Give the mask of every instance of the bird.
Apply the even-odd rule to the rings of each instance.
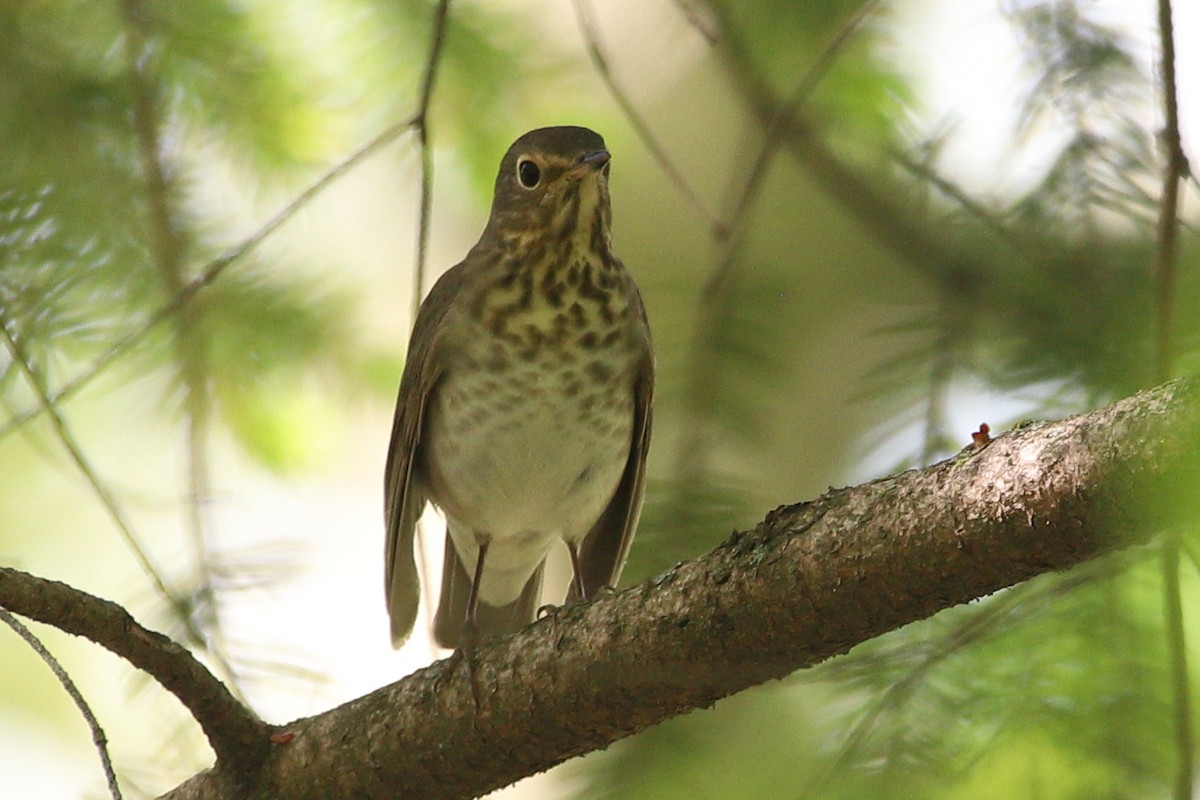
[[[547,553],[560,540],[566,543],[573,573],[567,601],[586,600],[618,582],[642,509],[652,418],[655,364],[646,312],[638,286],[612,250],[609,178],[612,157],[601,135],[584,127],[558,126],[535,129],[517,138],[501,159],[488,220],[480,237],[462,261],[442,275],[419,307],[403,368],[385,468],[385,581],[393,647],[404,643],[414,627],[420,595],[413,531],[427,503],[439,508],[447,523],[439,601],[433,624],[434,640],[444,648],[466,649],[482,637],[511,633],[532,622],[538,610]]]

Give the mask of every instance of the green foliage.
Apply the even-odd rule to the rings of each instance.
[[[919,92],[888,59],[893,18],[884,7],[841,42],[861,2],[680,2],[717,36],[649,55],[633,26],[604,32],[614,71],[695,193],[728,222],[759,157],[773,117],[828,53],[831,60],[799,110],[800,129],[782,131],[765,176],[733,232],[698,219],[603,96],[572,31],[519,6],[453,3],[429,119],[432,145],[463,167],[475,199],[487,201],[498,157],[516,134],[536,125],[576,121],[601,128],[618,153],[613,181],[619,251],[642,285],[655,334],[659,371],[648,500],[625,580],[636,581],[703,552],[777,503],[797,501],[860,472],[862,452],[908,467],[957,451],[970,440],[959,415],[1004,429],[999,403],[1021,395],[1038,415],[1059,415],[1128,394],[1152,380],[1155,333],[1165,317],[1151,266],[1158,243],[1156,78],[1136,40],[1086,3],[1033,0],[1002,5],[1022,55],[1025,93],[1005,160],[1042,163],[1016,190],[969,190],[943,167],[956,119],[914,133]],[[380,286],[355,285],[356,251],[317,265],[266,247],[240,256],[148,332],[143,329],[257,223],[224,218],[202,199],[214,176],[232,172],[238,200],[295,192],[319,167],[417,111],[436,2],[429,0],[323,0],[262,2],[0,2],[0,315],[52,392],[137,335],[109,374],[149,390],[171,424],[202,410],[264,468],[288,475],[320,465],[344,445],[345,408],[362,396],[392,400],[403,347],[372,345],[359,312]],[[572,767],[583,797],[1067,798],[1164,796],[1176,755],[1155,549],[1019,586],[867,643],[846,657],[659,727]],[[1200,370],[1200,250],[1185,229],[1170,319],[1176,373]],[[1194,484],[1158,488],[1154,518],[1195,529]],[[7,351],[0,348],[0,402],[16,416],[36,400]],[[252,564],[221,563],[217,584],[251,583],[280,561],[272,551]],[[204,575],[181,604],[206,622],[219,619]],[[398,176],[416,196],[416,143],[406,140]],[[21,520],[26,510],[15,478],[4,493],[5,519]],[[6,476],[30,472],[31,454],[5,454]],[[1187,542],[1184,590],[1194,598],[1195,542]],[[897,445],[899,430],[922,429],[922,446]],[[407,281],[402,251],[387,288]],[[125,419],[104,418],[96,428],[130,430]],[[397,212],[387,225],[415,228],[417,220]],[[616,62],[636,52],[641,73]],[[389,337],[403,326],[389,309]],[[181,633],[178,614],[161,625]]]
[[[874,137],[888,138],[895,130],[900,101],[909,94],[907,84],[894,74],[886,60],[879,55],[879,45],[884,39],[869,18],[853,36],[835,45],[865,4],[859,0],[813,3],[795,3],[782,0],[767,2],[716,2],[708,4],[734,46],[744,50],[756,75],[767,81],[781,98],[789,97],[809,76],[809,72],[819,65],[827,48],[835,47],[838,55],[817,85],[817,93],[806,105],[806,110],[838,131],[834,139],[856,141],[867,131]]]
[[[806,496],[792,485],[783,496],[770,494],[810,417],[851,422],[832,452],[892,452],[894,465],[915,466],[969,443],[968,430],[947,428],[962,411],[950,405],[984,390],[1007,400],[1019,395],[1038,415],[1063,415],[1129,394],[1154,381],[1153,340],[1164,313],[1156,298],[1157,176],[1153,78],[1130,35],[1081,4],[1030,2],[1004,9],[1026,56],[1027,92],[1009,158],[1039,147],[1044,168],[1015,195],[968,194],[939,171],[939,142],[904,144],[892,178],[877,172],[877,153],[894,153],[908,122],[896,105],[909,98],[884,68],[848,49],[803,112],[831,131],[851,120],[855,144],[835,148],[871,178],[832,190],[852,214],[871,207],[856,235],[884,243],[892,256],[884,264],[857,240],[834,243],[843,231],[806,182],[778,172],[753,211],[753,232],[732,265],[736,289],[698,305],[682,397],[667,395],[682,416],[672,476],[652,486],[631,570],[640,575],[659,554],[661,567],[706,548],[732,525],[752,524],[765,506]],[[765,686],[589,758],[592,777],[578,796],[802,798],[1165,797],[1178,754],[1171,722],[1178,699],[1170,688],[1161,605],[1161,565],[1153,549],[1036,581],[872,641],[781,686]],[[752,69],[773,87],[776,105],[858,5],[720,3],[710,11],[735,34],[713,46],[745,49]],[[812,340],[838,328],[836,316],[858,319],[874,352],[845,403],[825,417],[819,400],[840,367],[794,379],[788,375],[823,345],[857,358],[846,339]],[[1194,373],[1198,358],[1194,237],[1184,235],[1172,321],[1177,373]],[[1192,487],[1159,487],[1147,502],[1147,522],[1196,526]],[[924,447],[898,452],[892,431],[922,427]],[[752,139],[735,156],[733,189],[756,153]],[[796,413],[769,403],[796,379]],[[1000,431],[1009,422],[988,411],[984,395],[974,413]],[[887,296],[896,271],[917,275],[896,297]],[[1193,562],[1185,566],[1185,609],[1197,588]],[[763,706],[749,732],[739,716],[751,702]],[[797,298],[798,308],[782,312],[770,297]],[[835,479],[828,461],[814,488]],[[833,270],[838,263],[852,271],[843,284]]]
[[[68,378],[61,365],[79,369],[140,330],[212,254],[201,242],[221,235],[192,203],[192,184],[222,151],[242,162],[244,177],[261,181],[318,154],[315,141],[324,116],[296,58],[249,13],[235,4],[205,2],[189,4],[130,3],[128,19],[106,4],[52,3],[0,9],[1,60],[8,79],[0,93],[0,129],[6,142],[0,160],[9,187],[0,193],[0,291],[5,317],[53,388]],[[276,270],[268,282],[262,269],[243,258],[183,319],[200,326],[208,356],[202,366],[217,395],[226,395],[230,421],[267,418],[275,399],[253,387],[267,373],[285,395],[317,358],[336,366],[332,373],[344,378],[355,362],[341,322],[348,302],[344,292],[314,287]],[[177,370],[170,323],[139,339],[146,363]],[[235,423],[250,450],[266,455],[261,428]],[[135,131],[139,113],[156,133],[161,149],[151,153]],[[161,169],[167,193],[159,199],[149,190],[152,169]],[[168,235],[176,244],[180,264],[165,263],[161,242]],[[166,233],[154,205],[166,202]],[[133,73],[135,62],[146,79],[141,89]],[[287,459],[266,459],[281,469]],[[132,52],[140,40],[144,53]]]

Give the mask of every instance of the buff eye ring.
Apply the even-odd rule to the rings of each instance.
[[[541,171],[538,165],[532,160],[528,158],[523,158],[518,161],[517,168],[517,174],[520,184],[526,189],[534,189],[539,185],[541,178]]]

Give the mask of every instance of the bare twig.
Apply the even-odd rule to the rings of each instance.
[[[781,121],[786,127],[783,144],[796,162],[801,165],[828,194],[851,214],[865,223],[865,230],[907,263],[957,291],[982,292],[980,277],[986,272],[981,265],[952,250],[914,221],[903,206],[878,189],[874,180],[838,156],[822,141],[817,126],[804,115],[798,113]],[[719,4],[712,7],[720,28],[716,52],[725,64],[729,75],[750,112],[765,129],[777,121],[780,103],[772,88],[754,69],[747,44],[736,29],[725,23]]]
[[[412,302],[412,323],[414,324],[424,293],[433,181],[433,162],[429,139],[428,113],[444,45],[450,0],[440,0],[434,14],[429,53],[425,64],[417,110],[412,120],[421,154],[421,186],[417,249]]]
[[[87,702],[70,676],[62,665],[31,630],[6,609],[0,607],[0,620],[13,629],[47,665],[59,681],[82,715],[92,735],[92,739],[97,751],[110,795],[116,800],[123,800],[116,775],[108,750],[106,735]]]
[[[195,607],[204,609],[207,617],[206,636],[197,643],[217,655],[220,662],[230,667],[225,649],[219,597],[214,586],[206,511],[212,487],[207,448],[211,413],[208,389],[207,342],[203,333],[200,307],[192,304],[180,308],[173,318],[176,357],[184,389],[183,405],[186,421],[186,462],[187,502],[185,506],[185,527],[190,537],[198,578]],[[126,57],[133,101],[132,119],[144,178],[152,258],[168,297],[178,296],[186,283],[183,264],[185,246],[170,191],[169,168],[160,137],[164,123],[154,72],[153,51],[147,40],[151,34],[142,0],[124,0],[122,7],[125,23]],[[237,673],[230,671],[229,677],[236,688]]]
[[[1162,194],[1159,207],[1157,249],[1155,264],[1157,283],[1157,313],[1158,319],[1155,382],[1167,379],[1172,370],[1171,342],[1178,247],[1179,186],[1188,171],[1180,135],[1171,0],[1158,0],[1158,16],[1161,52],[1161,64],[1160,69],[1165,122],[1161,137],[1166,160],[1163,170]]]
[[[692,0],[675,0],[675,4],[689,25],[710,45],[716,45],[719,40],[719,31],[707,14],[701,4]]]
[[[119,605],[82,592],[65,584],[40,578],[6,567],[0,567],[0,606],[16,614],[48,624],[99,644],[148,674],[180,700],[198,722],[217,756],[219,768],[230,770],[234,778],[250,775],[261,763],[269,748],[268,727],[234,697],[227,688],[184,648],[162,635],[140,625]]]
[[[1176,79],[1174,33],[1170,0],[1158,0],[1158,22],[1161,52],[1160,72],[1165,123],[1161,138],[1166,157],[1159,211],[1155,269],[1157,284],[1156,378],[1163,381],[1172,371],[1172,326],[1176,281],[1178,240],[1179,188],[1187,169],[1180,136]],[[1174,529],[1168,532],[1163,543],[1164,613],[1173,698],[1177,768],[1174,787],[1174,800],[1189,800],[1193,790],[1195,749],[1188,659],[1180,575],[1182,531]]]
[[[857,10],[825,47],[811,67],[804,73],[788,98],[777,110],[765,133],[764,140],[731,211],[725,218],[725,227],[732,237],[740,230],[767,173],[771,162],[799,110],[811,96],[846,44],[880,5],[880,0],[867,0]],[[704,293],[706,297],[715,296],[720,285],[726,278],[734,262],[737,248],[730,246],[705,285]]]
[[[955,307],[943,291],[939,297],[937,309],[937,329],[935,333],[933,361],[929,377],[924,419],[923,441],[919,460],[923,464],[932,463],[940,453],[944,453],[947,440],[946,409],[957,363],[957,346],[959,331],[953,317]]]
[[[730,194],[733,198],[728,211],[723,212],[723,223],[713,231],[720,244],[714,266],[703,288],[688,357],[689,363],[688,373],[691,383],[687,412],[691,420],[679,449],[678,468],[682,487],[694,486],[708,468],[708,453],[711,440],[707,417],[711,408],[713,377],[710,372],[716,361],[710,352],[723,335],[719,323],[728,306],[729,280],[741,252],[747,218],[775,153],[794,124],[800,109],[833,63],[837,55],[878,5],[878,0],[868,0],[856,12],[826,46],[811,67],[803,74],[785,103],[776,108],[754,162],[744,182]]]
[[[186,619],[191,617],[177,594],[167,586],[163,572],[157,567],[133,530],[111,491],[100,478],[81,448],[65,420],[47,393],[41,376],[34,367],[20,338],[10,330],[10,324],[0,309],[0,330],[13,361],[22,372],[28,384],[38,397],[42,409],[49,417],[57,436],[78,469],[91,486],[144,572],[154,585],[161,597]],[[189,630],[189,635],[199,636],[198,632]]]
[[[691,207],[693,211],[715,237],[722,238],[728,233],[726,224],[713,213],[701,199],[681,171],[677,168],[664,147],[621,86],[616,81],[601,46],[589,3],[585,0],[573,0],[577,19],[590,59],[614,99],[641,140],[664,173]]]
[[[205,647],[204,633],[197,624],[189,604],[181,598],[181,594],[167,585],[163,572],[153,561],[113,493],[90,462],[66,421],[49,396],[41,375],[37,372],[20,339],[10,328],[10,324],[0,309],[0,332],[14,361],[37,396],[60,442],[66,450],[75,466],[83,476],[157,592],[179,619],[190,641],[199,647]],[[222,653],[209,650],[210,654],[223,671],[232,676],[234,670]]]
[[[1188,800],[1192,797],[1194,745],[1190,699],[1191,694],[1184,625],[1182,593],[1180,578],[1181,532],[1170,530],[1164,538],[1162,552],[1164,583],[1163,590],[1167,651],[1170,667],[1175,729],[1175,741],[1177,765],[1174,787],[1174,800]]]
[[[988,229],[1017,254],[1030,263],[1035,263],[1037,259],[1036,254],[995,215],[968,194],[956,184],[942,175],[930,164],[915,160],[909,155],[898,148],[889,148],[888,153],[893,162],[912,175],[928,184],[950,199],[970,217],[978,221]]]

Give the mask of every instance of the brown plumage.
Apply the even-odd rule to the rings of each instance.
[[[639,291],[611,249],[607,151],[601,137],[586,128],[557,127],[534,130],[514,142],[500,164],[489,221],[477,245],[436,283],[418,313],[400,386],[385,475],[387,539],[385,572],[393,642],[398,645],[412,630],[420,596],[413,549],[414,527],[427,501],[441,509],[450,525],[434,634],[441,645],[455,647],[475,636],[513,632],[531,621],[538,606],[545,558],[555,540],[566,541],[575,570],[571,596],[587,599],[620,576],[640,513],[650,432],[654,371],[648,324]]]

